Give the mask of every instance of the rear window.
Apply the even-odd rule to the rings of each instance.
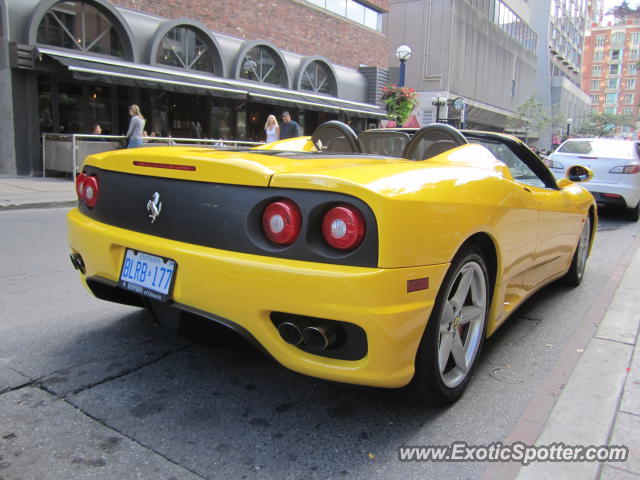
[[[599,140],[568,140],[556,151],[563,153],[608,157],[612,157],[630,159],[634,159],[634,150],[638,151],[638,142],[619,140],[621,141],[611,140]]]

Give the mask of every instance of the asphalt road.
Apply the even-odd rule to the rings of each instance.
[[[408,463],[397,461],[399,445],[445,445],[462,440],[472,444],[488,444],[506,437],[603,286],[640,227],[617,216],[604,215],[582,287],[573,289],[553,284],[534,296],[486,345],[479,367],[463,399],[448,409],[419,408],[398,392],[329,383],[289,372],[231,334],[207,323],[194,325],[179,336],[156,326],[144,311],[100,301],[88,295],[68,261],[64,209],[0,211],[0,480],[35,479],[241,479],[245,478],[306,479],[349,478],[359,479],[478,478],[486,468],[486,463]]]

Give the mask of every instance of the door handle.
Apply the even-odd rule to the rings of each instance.
[[[532,191],[529,187],[523,186],[523,189],[528,192],[531,193],[532,193]]]

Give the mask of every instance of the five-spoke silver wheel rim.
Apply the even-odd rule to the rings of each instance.
[[[590,226],[590,220],[588,217],[585,222],[579,242],[578,246],[577,257],[577,267],[576,271],[579,278],[583,276],[585,268],[588,255],[589,248]]]
[[[449,388],[454,388],[461,384],[467,376],[474,362],[481,344],[487,308],[486,280],[482,267],[476,261],[470,261],[462,266],[458,272],[447,293],[441,315],[438,346],[438,365],[441,378],[445,386]]]

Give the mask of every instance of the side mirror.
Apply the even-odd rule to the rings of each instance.
[[[576,182],[577,183],[590,181],[593,177],[593,172],[588,168],[581,165],[574,165],[568,169],[566,173],[566,177],[572,182]]]

